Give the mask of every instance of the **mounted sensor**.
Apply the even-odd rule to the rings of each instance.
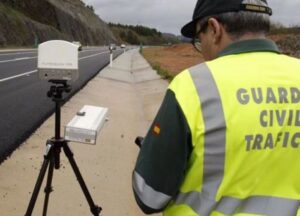
[[[66,41],[60,40],[54,40],[48,41],[43,43],[39,45],[38,50],[38,68],[39,78],[42,80],[54,80],[73,81],[77,80],[79,76],[78,65],[78,45]]]

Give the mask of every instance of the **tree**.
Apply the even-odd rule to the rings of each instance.
[[[86,6],[86,7],[93,12],[94,12],[94,10],[93,6],[89,5]]]
[[[129,30],[127,34],[127,42],[131,44],[139,44],[139,40],[137,36],[131,31]]]

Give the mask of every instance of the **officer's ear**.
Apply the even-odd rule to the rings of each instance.
[[[209,18],[208,22],[208,26],[207,31],[209,34],[214,44],[217,45],[221,42],[222,37],[224,33],[224,30],[222,25],[217,19],[213,18]]]

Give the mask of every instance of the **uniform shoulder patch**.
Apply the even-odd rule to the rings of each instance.
[[[155,123],[153,127],[153,132],[155,135],[159,135],[161,131],[161,129],[160,124],[156,123]]]

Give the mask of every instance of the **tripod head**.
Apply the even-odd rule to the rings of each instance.
[[[47,141],[47,146],[52,145],[54,146],[54,158],[55,168],[59,170],[60,164],[60,152],[62,147],[67,141],[66,142],[63,138],[62,139],[60,134],[61,118],[61,105],[63,101],[63,94],[64,92],[68,93],[71,91],[71,87],[67,82],[67,80],[49,80],[49,82],[53,84],[50,86],[50,90],[47,92],[47,96],[52,99],[55,103],[55,136],[51,139]]]
[[[54,84],[50,86],[50,90],[47,92],[47,96],[51,98],[55,103],[55,140],[61,142],[61,141],[65,142],[60,136],[61,115],[61,105],[63,101],[63,97],[62,97],[64,92],[68,93],[71,91],[71,87],[67,82],[66,80],[49,80],[50,83],[52,83]]]
[[[67,82],[66,80],[49,80],[50,83],[52,83],[54,84],[50,86],[50,90],[47,92],[47,96],[53,99],[53,101],[62,100],[62,96],[64,92],[69,93],[71,91],[71,87]]]

